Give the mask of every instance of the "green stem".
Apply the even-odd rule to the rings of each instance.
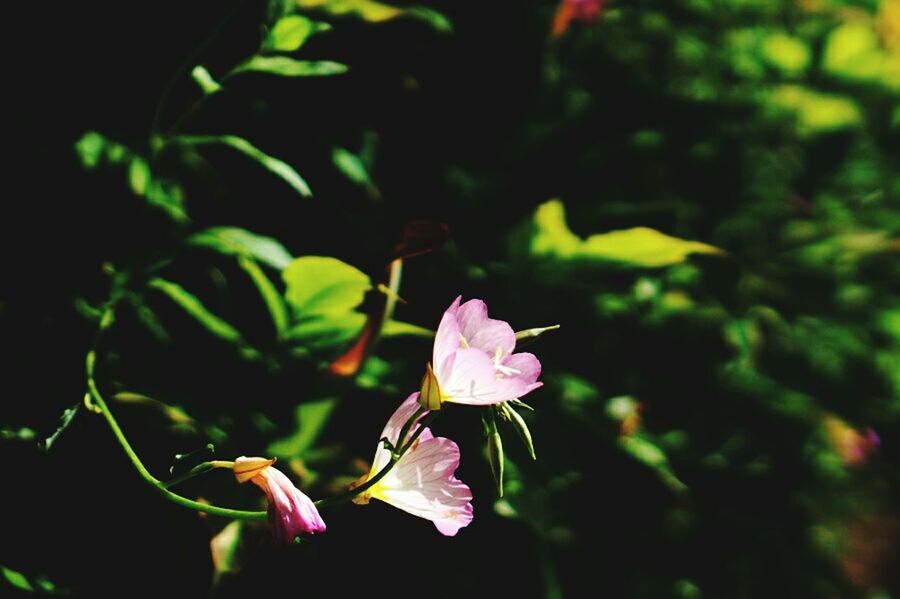
[[[153,476],[143,464],[128,441],[118,423],[113,416],[97,387],[94,377],[96,358],[96,351],[92,348],[88,353],[86,359],[87,387],[92,401],[99,409],[120,445],[142,478],[162,496],[172,502],[185,507],[209,514],[228,518],[246,520],[267,520],[267,511],[249,511],[226,508],[198,502],[169,491],[164,483]],[[107,310],[110,314],[112,310],[110,305]]]
[[[185,481],[218,468],[233,469],[234,462],[218,460],[214,460],[201,463],[194,467],[189,471],[163,483],[166,488],[170,488]]]
[[[406,422],[402,428],[394,449],[391,453],[391,459],[376,475],[361,485],[337,495],[313,502],[319,507],[324,507],[347,502],[377,484],[389,472],[420,436],[428,424],[434,420],[440,413],[436,411],[431,413],[423,419],[415,433],[410,437],[409,441],[398,450],[396,449],[409,430],[426,410],[420,406],[416,411]]]
[[[406,421],[401,429],[397,439],[394,443],[392,453],[398,453],[398,450],[403,447],[403,442],[410,429],[422,414],[426,411],[423,406],[419,405],[411,417]]]
[[[151,140],[158,136],[160,125],[166,105],[170,96],[178,82],[188,71],[196,65],[202,55],[212,44],[230,20],[236,15],[243,4],[244,0],[237,0],[226,14],[194,51],[179,66],[165,87],[155,108],[151,124]],[[194,112],[206,96],[205,94],[201,100],[192,104],[188,112]],[[176,122],[180,125],[184,115]],[[169,132],[174,128],[170,127]]]

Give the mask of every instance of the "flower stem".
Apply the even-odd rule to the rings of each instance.
[[[143,464],[128,441],[98,389],[94,377],[94,372],[96,360],[96,351],[91,348],[86,357],[86,368],[88,392],[92,401],[98,408],[121,446],[131,462],[142,478],[162,496],[172,502],[185,507],[212,515],[244,520],[267,520],[267,511],[247,511],[221,507],[198,502],[169,491],[166,484],[154,477]],[[101,330],[109,327],[112,321],[112,307],[108,306],[101,323]]]
[[[415,423],[426,410],[420,406],[416,411],[406,422],[400,432],[389,462],[374,476],[362,484],[337,495],[315,501],[316,507],[322,507],[340,504],[351,500],[375,485],[389,472],[420,436],[428,424],[438,416],[439,412],[432,412],[422,419],[420,425],[407,442],[401,448],[401,442]]]

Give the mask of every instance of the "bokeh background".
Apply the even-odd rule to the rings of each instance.
[[[887,599],[900,596],[900,154],[900,3],[896,0],[653,0],[381,3],[368,0],[197,2],[34,4],[11,6],[4,91],[7,138],[0,335],[4,347],[0,450],[5,467],[0,544],[2,595],[229,597],[282,593],[302,595],[732,598],[783,597]],[[430,523],[377,502],[323,510],[328,533],[285,549],[271,546],[265,526],[228,523],[165,502],[139,479],[100,417],[83,408],[84,355],[99,343],[99,384],[147,467],[162,479],[206,459],[269,454],[315,499],[335,493],[366,471],[381,428],[397,404],[418,386],[440,315],[457,295],[482,298],[517,330],[560,324],[529,347],[544,362],[543,387],[523,399],[538,460],[532,461],[512,426],[501,423],[506,460],[504,497],[498,498],[478,409],[450,406],[432,428],[461,445],[460,477],[474,490],[475,521],[455,538],[443,538]],[[396,256],[404,257],[398,304],[364,363],[337,375],[328,367],[358,340],[367,315],[383,314],[385,269]],[[261,495],[216,471],[179,487],[183,494],[246,509],[262,509]],[[98,318],[112,298],[117,321],[97,342]],[[329,300],[312,310],[308,298],[319,291]]]

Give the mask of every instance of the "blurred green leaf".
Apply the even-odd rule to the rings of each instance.
[[[854,82],[865,82],[880,83],[895,90],[900,90],[900,57],[888,54],[881,48],[877,34],[871,25],[865,22],[847,22],[839,25],[830,33],[826,41],[822,57],[822,70],[835,77]]]
[[[199,246],[207,247],[227,255],[244,256],[249,256],[260,262],[280,271],[287,267],[293,258],[289,251],[277,240],[270,237],[259,235],[238,227],[213,227],[194,234],[188,239],[188,243]]]
[[[811,54],[807,45],[799,38],[790,36],[783,32],[773,32],[765,37],[762,41],[760,51],[767,62],[786,76],[800,76],[807,70],[811,61]]]
[[[369,277],[354,267],[332,257],[316,256],[305,256],[293,260],[281,274],[287,287],[286,299],[300,319],[323,315],[338,314],[351,311],[361,304],[367,291],[372,288]]]
[[[143,196],[146,192],[151,178],[149,166],[146,161],[139,157],[135,157],[130,161],[129,172],[129,182],[132,190],[136,195]]]
[[[164,211],[176,222],[185,222],[189,220],[184,207],[184,193],[181,187],[173,181],[158,177],[153,174],[147,161],[142,157],[137,155],[124,146],[109,140],[97,132],[88,132],[77,141],[75,147],[84,168],[92,170],[104,165],[121,167],[127,164],[127,175],[129,187],[134,194],[145,199],[149,205]]]
[[[371,186],[372,182],[365,166],[358,156],[343,148],[335,147],[332,151],[332,163],[351,181],[362,186]]]
[[[373,0],[297,0],[298,6],[302,9],[318,9],[337,16],[351,15],[373,23],[378,23],[406,16],[422,20],[441,32],[452,32],[452,23],[442,14],[430,8],[421,6],[410,6],[398,7]]]
[[[205,67],[198,65],[192,69],[191,76],[201,89],[205,95],[210,95],[221,90],[222,86],[215,80]]]
[[[272,28],[266,40],[265,49],[283,52],[293,52],[300,48],[310,36],[318,32],[329,30],[331,26],[327,23],[315,22],[301,15],[288,15],[278,20]]]
[[[331,61],[313,61],[299,60],[284,56],[267,56],[257,55],[233,68],[231,74],[250,72],[262,73],[286,77],[331,76],[345,73],[349,69],[346,65]]]
[[[275,328],[279,336],[283,335],[287,330],[289,325],[289,318],[288,311],[281,294],[275,287],[270,279],[254,260],[241,255],[238,260],[240,266],[251,278],[264,301],[271,317]]]
[[[44,576],[29,577],[22,573],[5,566],[0,565],[0,572],[4,581],[14,588],[24,592],[33,593],[40,595],[59,595],[68,596],[72,592],[68,589],[60,588]]]
[[[434,337],[435,332],[427,328],[405,322],[393,320],[389,320],[384,323],[381,332],[382,337],[391,337],[407,335],[428,338]]]
[[[534,231],[531,243],[532,254],[560,259],[576,259],[614,263],[629,267],[650,268],[677,264],[685,261],[692,253],[721,254],[722,250],[708,244],[671,237],[653,229],[642,227],[591,235],[584,241],[571,232],[566,224],[563,204],[558,200],[551,200],[538,207],[534,219]]]
[[[291,457],[301,457],[314,447],[316,442],[322,433],[337,405],[337,401],[334,397],[314,401],[301,403],[296,408],[295,413],[296,423],[295,432],[287,437],[272,441],[267,448],[266,453],[286,458]]]
[[[212,334],[224,340],[237,345],[244,345],[243,337],[234,327],[208,310],[198,298],[177,284],[160,278],[156,278],[148,282],[149,287],[161,291]]]
[[[774,88],[765,97],[769,110],[777,114],[792,114],[796,121],[798,133],[802,138],[828,132],[856,128],[862,124],[862,116],[856,102],[847,97],[821,93],[796,85],[782,85]]]
[[[349,311],[344,313],[339,312],[317,315],[305,318],[286,332],[284,336],[286,340],[299,344],[310,349],[323,351],[337,349],[342,347],[358,338],[365,324],[366,316],[360,312]]]
[[[259,163],[265,168],[285,181],[303,197],[311,197],[312,193],[305,180],[288,164],[261,151],[244,138],[231,135],[188,135],[172,137],[171,141],[175,143],[193,146],[200,145],[223,145],[233,148]]]
[[[28,580],[26,576],[19,572],[11,569],[4,566],[0,566],[4,579],[13,587],[22,590],[30,592],[35,592],[36,590]]]

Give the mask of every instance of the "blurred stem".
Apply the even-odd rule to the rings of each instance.
[[[396,444],[391,453],[391,459],[376,475],[357,487],[331,497],[315,501],[316,506],[321,507],[335,505],[347,502],[374,486],[389,472],[420,436],[428,424],[438,416],[439,412],[432,412],[422,419],[420,425],[407,442],[398,451],[397,448],[410,429],[426,410],[420,406],[415,413],[408,419],[402,428]]]
[[[116,438],[135,468],[143,479],[165,498],[172,502],[185,507],[213,515],[242,520],[267,520],[267,511],[249,511],[224,508],[195,501],[169,491],[166,484],[154,477],[146,468],[128,441],[101,394],[96,384],[94,376],[96,360],[96,351],[93,347],[86,356],[86,371],[88,392],[92,401],[100,411]],[[98,331],[98,341],[101,333],[110,327],[113,321],[113,304],[108,304]]]
[[[150,136],[151,140],[151,147],[154,147],[154,141],[160,133],[159,129],[165,108],[172,93],[179,80],[191,69],[198,64],[199,60],[203,54],[213,43],[230,20],[236,15],[243,4],[245,0],[235,0],[231,8],[226,14],[213,28],[207,36],[188,56],[179,66],[167,84],[160,96],[155,108],[151,124]],[[175,130],[188,116],[196,111],[208,95],[204,94],[201,98],[193,103],[176,121],[169,131]]]
[[[163,483],[166,488],[172,487],[189,479],[211,471],[218,468],[233,469],[235,462],[219,460],[213,460],[199,464],[187,472]]]

